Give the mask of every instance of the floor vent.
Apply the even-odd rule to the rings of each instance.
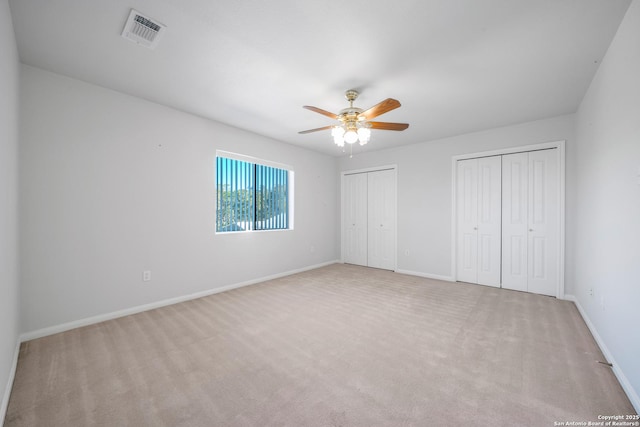
[[[121,36],[140,45],[153,49],[157,44],[166,26],[132,9]]]

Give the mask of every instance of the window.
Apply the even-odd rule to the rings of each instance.
[[[218,152],[216,159],[216,232],[250,231],[255,230],[279,230],[292,228],[292,202],[293,172],[290,167],[235,154]]]

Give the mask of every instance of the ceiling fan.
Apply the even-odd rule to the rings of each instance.
[[[338,115],[313,106],[303,106],[303,108],[316,112],[331,118],[340,122],[339,124],[326,126],[299,132],[299,134],[305,134],[318,131],[332,129],[332,135],[336,144],[340,147],[344,147],[345,142],[348,144],[360,143],[360,145],[364,145],[369,141],[372,129],[400,131],[407,129],[410,124],[370,121],[370,120],[378,116],[395,109],[401,106],[400,102],[392,98],[388,98],[366,110],[359,108],[353,106],[353,102],[359,95],[358,91],[352,89],[345,92],[345,98],[351,103],[349,107],[341,110]]]

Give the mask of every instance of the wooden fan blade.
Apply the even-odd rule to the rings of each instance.
[[[303,108],[316,112],[336,120],[338,119],[338,116],[335,114],[319,108],[311,106],[303,106]]]
[[[371,119],[385,113],[397,108],[401,106],[400,102],[391,98],[389,98],[359,114],[358,117],[363,117],[367,120]]]
[[[401,131],[407,129],[409,126],[409,124],[403,123],[376,122],[375,122],[369,122],[369,125],[370,123],[372,129],[388,130]]]
[[[319,128],[312,129],[303,131],[300,131],[299,134],[305,134],[313,132],[325,130],[333,128],[334,126],[330,125],[332,126],[327,126]]]

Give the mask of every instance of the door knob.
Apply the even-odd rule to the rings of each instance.
[[[530,228],[529,231],[529,232],[533,232],[534,230]]]
[[[475,227],[472,229],[476,230],[479,228]]]

